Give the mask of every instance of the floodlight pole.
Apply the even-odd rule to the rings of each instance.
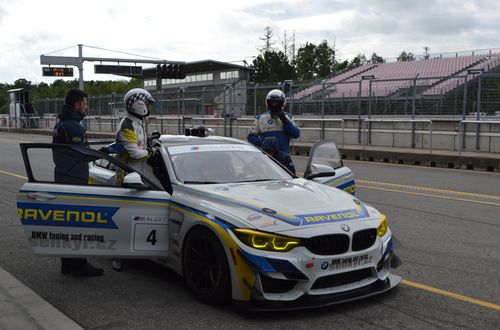
[[[83,91],[84,87],[83,70],[83,55],[82,44],[78,44],[79,63],[77,66],[79,71],[79,89]]]

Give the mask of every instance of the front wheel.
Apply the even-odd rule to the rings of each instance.
[[[204,302],[210,304],[220,304],[226,302],[230,299],[231,287],[229,267],[226,255],[223,248],[218,239],[210,230],[200,227],[192,230],[186,240],[183,253],[183,271],[185,280],[195,297]]]

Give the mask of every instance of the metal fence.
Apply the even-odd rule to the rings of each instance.
[[[244,115],[252,116],[265,111],[265,98],[269,90],[275,88],[282,89],[287,96],[287,110],[295,115],[314,116],[361,116],[369,118],[379,115],[392,116],[434,116],[439,115],[464,117],[472,114],[480,116],[500,114],[500,74],[487,72],[449,77],[417,77],[410,79],[365,79],[335,83],[317,82],[301,82],[287,81],[279,83],[259,84],[248,84],[236,83],[229,85],[218,85],[195,87],[190,86],[152,93],[158,102],[152,111],[154,115],[168,115],[229,116],[238,117]],[[89,115],[94,116],[116,115],[123,110],[123,94],[114,94],[89,97]],[[58,98],[35,101],[35,107],[40,116],[56,115],[62,107],[64,99]]]

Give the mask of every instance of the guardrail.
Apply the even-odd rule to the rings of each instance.
[[[465,124],[470,123],[474,123],[478,125],[476,132],[476,149],[479,149],[479,140],[480,136],[479,127],[480,124],[500,124],[500,121],[492,120],[463,120],[459,122],[459,139],[458,154],[461,155],[463,149],[465,149],[465,131],[463,128]]]
[[[471,151],[494,153],[499,154],[500,133],[498,129],[500,120],[481,120],[471,119],[443,121],[443,119],[370,118],[362,119],[362,125],[358,125],[355,118],[294,118],[303,131],[300,139],[296,141],[300,144],[311,145],[322,139],[331,138],[333,132],[338,144],[345,148],[347,144],[357,144],[365,151],[370,144],[369,134],[378,139],[383,139],[376,144],[381,147],[400,147],[420,149],[425,148],[431,154],[435,152],[436,147],[441,150],[455,151],[460,155],[465,149],[464,141],[466,137],[470,139]],[[204,123],[215,130],[213,134],[231,136],[245,140],[254,118],[231,118],[198,116],[183,116],[169,115],[167,116],[151,116],[148,125],[151,130],[159,130],[166,134],[184,134],[184,127],[193,126]],[[114,116],[89,116],[84,119],[83,123],[87,131],[104,132],[114,133],[118,124],[122,118]],[[39,121],[40,128],[51,130],[57,118],[47,116]],[[467,130],[468,124],[491,125],[491,132],[482,132],[473,126]],[[388,131],[382,128],[386,125],[369,125],[376,122],[383,123],[394,123],[393,129]],[[406,125],[398,127],[396,123],[425,123],[426,125],[419,126],[419,130],[415,131],[415,126]],[[416,135],[429,137],[416,147],[414,143]],[[361,126],[361,137],[365,136],[360,143],[354,138],[359,126]],[[473,139],[472,134],[476,131],[476,149],[472,148]],[[479,141],[487,138],[487,142],[480,144],[481,149],[477,149]],[[429,141],[428,149],[424,144]],[[330,125],[335,121],[339,125]],[[387,138],[392,135],[392,141]],[[408,140],[411,136],[411,146]]]
[[[339,122],[341,123],[342,137],[342,148],[344,148],[345,142],[345,121],[344,119],[336,118],[310,118],[306,119],[301,119],[301,122],[321,122],[320,139],[323,140],[325,136],[325,123],[328,122]]]
[[[367,129],[367,123],[374,122],[391,122],[395,123],[402,122],[408,122],[415,123],[420,122],[425,123],[429,123],[429,153],[432,154],[432,132],[433,134],[432,125],[433,125],[432,120],[428,119],[364,119],[363,122],[363,131],[364,135],[363,144],[363,151],[365,151],[366,147],[366,143],[368,139],[368,133],[371,133]],[[415,132],[412,128],[412,141],[414,141],[414,136]],[[414,146],[410,147],[414,148]]]

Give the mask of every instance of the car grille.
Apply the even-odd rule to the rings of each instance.
[[[348,251],[349,245],[349,237],[344,234],[333,234],[331,235],[317,236],[311,238],[305,242],[306,248],[313,253],[319,255],[335,255],[344,253]]]
[[[375,242],[377,234],[377,230],[375,229],[365,229],[367,230],[363,230],[355,232],[353,236],[352,247],[352,251],[359,251],[367,249],[371,247]]]
[[[357,270],[339,274],[336,274],[319,278],[316,280],[311,289],[321,289],[334,287],[342,285],[346,285],[352,283],[357,282],[370,277],[372,273],[370,268],[364,268],[366,269]]]

